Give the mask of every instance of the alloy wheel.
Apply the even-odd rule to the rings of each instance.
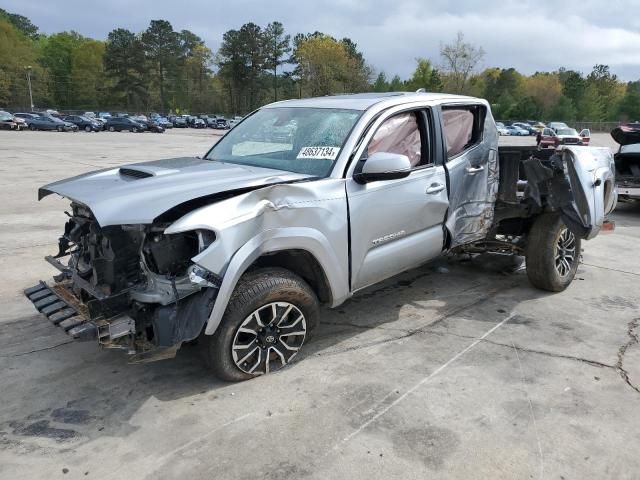
[[[235,365],[245,373],[252,375],[261,375],[280,369],[290,362],[297,353],[304,342],[307,331],[306,319],[300,309],[288,302],[273,302],[256,309],[242,323],[236,332],[232,345],[232,355]]]
[[[565,228],[559,234],[555,250],[555,266],[556,270],[561,277],[567,276],[571,271],[573,265],[576,260],[576,241],[575,236],[569,229]]]

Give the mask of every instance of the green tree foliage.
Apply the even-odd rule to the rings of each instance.
[[[285,57],[291,52],[291,39],[290,35],[286,34],[282,23],[276,21],[269,24],[264,31],[265,53],[267,63],[266,67],[273,70],[273,97],[276,102],[278,98],[278,78],[277,69],[285,63],[289,62],[289,58]]]
[[[28,18],[18,14],[10,13],[0,8],[0,19],[6,20],[15,27],[18,31],[24,35],[29,38],[34,39],[38,38],[38,27],[33,24]]]
[[[630,121],[640,121],[640,81],[629,82],[626,87],[626,92],[620,103],[619,114],[622,119]]]
[[[373,90],[376,92],[388,92],[390,89],[390,85],[388,81],[387,80],[385,72],[381,71],[376,78],[373,85]]]
[[[172,25],[167,20],[152,20],[150,25],[140,38],[147,58],[155,73],[154,79],[158,86],[159,90],[160,109],[167,110],[168,104],[168,86],[175,81],[177,74],[177,69],[182,50],[180,35],[174,31]]]
[[[482,47],[477,47],[470,43],[464,41],[464,36],[462,32],[458,32],[455,40],[449,44],[442,44],[440,47],[440,54],[443,65],[443,69],[446,74],[445,81],[445,88],[453,93],[465,93],[469,78],[473,72],[484,58],[485,52]]]
[[[109,32],[106,44],[104,58],[104,65],[105,73],[110,83],[109,93],[106,94],[106,105],[116,106],[128,110],[143,110],[147,103],[148,93],[146,74],[146,62],[143,45],[139,38],[132,32],[125,29],[119,28]]]
[[[434,68],[430,60],[423,58],[416,58],[416,68],[412,76],[407,83],[406,90],[415,91],[422,88],[429,92],[440,92],[443,88],[443,84],[441,76],[438,70]]]
[[[331,36],[316,32],[305,36],[295,36],[294,41],[294,57],[297,64],[296,72],[300,79],[303,91],[313,96],[340,93],[354,93],[369,90],[370,84],[371,69],[367,66],[362,55],[357,49],[357,45],[347,38],[337,40]]]

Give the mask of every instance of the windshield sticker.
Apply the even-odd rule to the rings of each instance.
[[[299,152],[296,158],[299,159],[324,159],[335,160],[338,155],[340,148],[339,147],[317,146],[309,146],[307,147],[303,147]]]

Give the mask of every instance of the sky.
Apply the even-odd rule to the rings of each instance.
[[[397,73],[404,79],[412,75],[417,57],[426,57],[439,64],[439,45],[453,41],[458,31],[462,31],[466,40],[484,49],[486,54],[481,67],[515,68],[525,74],[556,70],[562,66],[588,73],[596,63],[606,64],[623,80],[640,80],[640,0],[457,0],[312,0],[228,0],[221,2],[206,0],[99,0],[0,0],[0,8],[29,17],[46,34],[72,29],[85,36],[104,40],[113,28],[122,27],[137,32],[143,31],[152,19],[168,19],[176,30],[188,29],[201,36],[212,50],[218,50],[224,32],[251,21],[262,26],[274,20],[281,21],[289,34],[321,31],[337,38],[349,37],[356,43],[376,72],[385,71],[388,78]]]

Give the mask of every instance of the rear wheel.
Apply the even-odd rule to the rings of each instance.
[[[32,131],[36,131],[37,129],[37,127],[35,125],[31,124],[30,126],[29,124],[29,129]]]
[[[575,276],[579,263],[579,257],[581,249],[581,239],[575,236],[564,224],[558,214],[543,214],[536,219],[530,230],[526,252],[526,269],[529,280],[535,287],[545,290],[555,292],[564,291],[572,281]]]
[[[64,128],[60,126],[58,126],[57,129],[58,132],[63,132],[64,130]]]
[[[109,132],[115,132],[115,128],[112,126],[111,126],[108,128]]]
[[[281,268],[266,268],[245,274],[240,280],[230,300],[220,325],[212,336],[204,336],[202,344],[204,360],[208,367],[221,379],[227,381],[240,381],[275,371],[290,363],[308,338],[311,331],[318,323],[318,301],[314,292],[303,279],[289,271]]]

